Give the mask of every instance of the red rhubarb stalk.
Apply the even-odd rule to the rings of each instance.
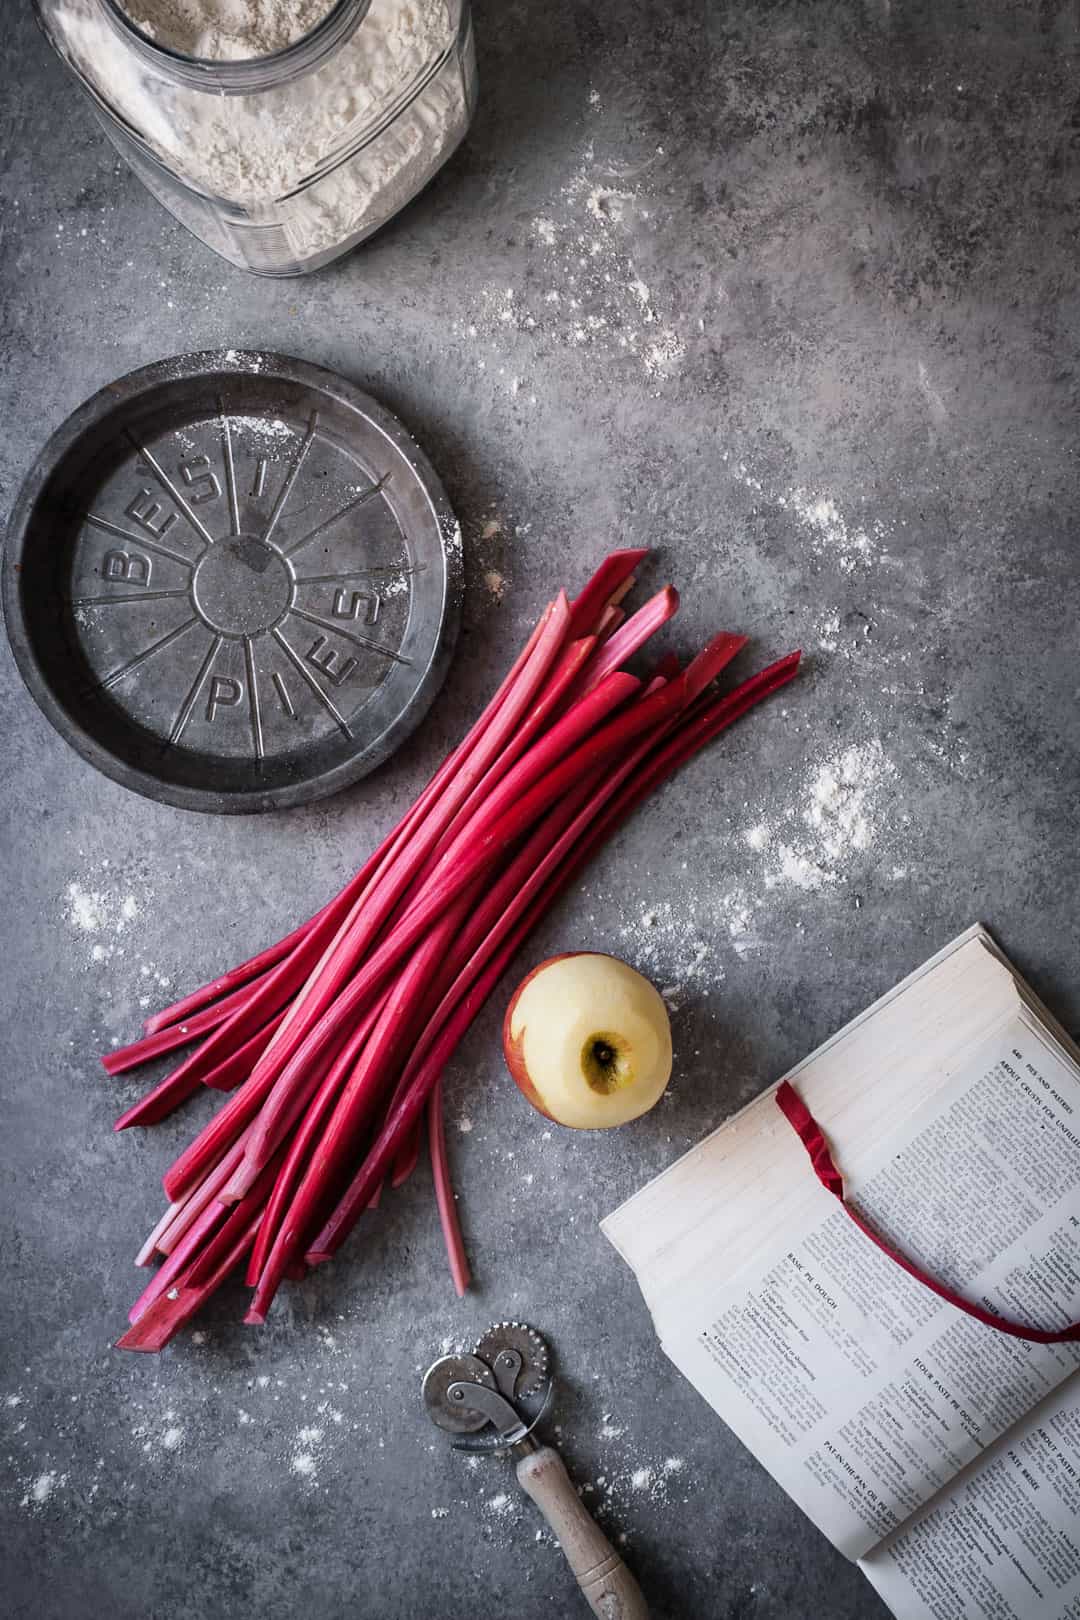
[[[567,645],[533,708],[506,747],[462,805],[414,880],[414,889],[424,883],[453,840],[481,806],[488,802],[494,789],[520,757],[543,731],[550,726],[560,711],[597,645],[596,637],[585,637]]]
[[[136,1125],[143,1126],[155,1123],[165,1117],[203,1085],[222,1091],[231,1091],[248,1076],[257,1058],[268,1042],[283,1015],[279,1014],[228,1057],[202,1076],[172,1072],[115,1121],[114,1130],[119,1131]]]
[[[481,881],[503,852],[516,841],[538,816],[574,788],[579,777],[616,752],[625,738],[657,722],[662,711],[648,708],[666,697],[661,691],[588,738],[587,755],[580,747],[521,798],[525,811],[515,817],[515,801],[523,785],[544,772],[545,766],[579,736],[588,734],[597,720],[641,686],[634,678],[615,673],[571,711],[509,772],[487,802],[444,854],[433,878],[383,943],[367,956],[293,1054],[278,1077],[271,1068],[261,1075],[257,1069],[248,1085],[274,1085],[283,1101],[305,1082],[310,1066],[360,1013],[383,982],[465,889]],[[464,848],[479,836],[479,847],[468,857]]]
[[[174,1251],[179,1241],[200,1213],[212,1199],[219,1196],[220,1192],[242,1157],[244,1141],[251,1128],[250,1125],[224,1154],[218,1163],[188,1195],[173,1221],[160,1238],[157,1246],[162,1254],[168,1255]]]
[[[304,986],[263,1064],[281,1073],[308,1033],[331,1004],[357,963],[378,934],[424,860],[470,792],[505,747],[541,687],[563,643],[571,611],[561,592],[536,640],[533,649],[474,748],[414,832],[350,916]]]
[[[156,1298],[117,1342],[116,1348],[147,1352],[158,1352],[202,1307],[205,1302],[240,1262],[253,1239],[259,1216],[255,1214],[213,1274],[198,1288],[185,1287],[182,1280]]]
[[[115,1128],[156,1122],[213,1075],[283,1009],[300,988],[350,910],[356,896],[361,895],[414,825],[424,818],[427,789],[397,828],[387,837],[346,888],[319,915],[298,948],[271,970],[250,997],[211,1034],[203,1044],[140,1103],[122,1117]],[[283,1020],[278,1019],[268,1031],[266,1045],[275,1038]]]
[[[269,1090],[269,1084],[257,1085],[251,1078],[229,1096],[228,1100],[178,1157],[162,1178],[166,1195],[174,1201],[185,1198],[204,1178],[255,1117]]]
[[[319,1074],[303,1076],[291,1093],[278,1085],[272,1090],[252,1126],[245,1143],[242,1165],[238,1164],[222,1199],[228,1203],[243,1196],[265,1164],[292,1128],[302,1119],[301,1137],[337,1095],[381,1017],[390,993],[386,989],[348,1037],[320,1080]]]
[[[436,1082],[428,1101],[429,1146],[438,1211],[452,1279],[458,1298],[465,1297],[471,1275],[460,1225],[450,1172],[445,1133],[441,1078]]]
[[[280,1151],[264,1168],[243,1199],[231,1206],[224,1222],[194,1260],[184,1278],[185,1287],[197,1287],[215,1272],[219,1263],[231,1249],[237,1237],[250,1226],[253,1216],[261,1220],[275,1177],[279,1171],[283,1155]]]
[[[374,1189],[382,1184],[403,1133],[421,1113],[430,1092],[459,1043],[531,927],[543,912],[542,901],[535,901],[533,908],[525,913],[502,946],[452,1010],[422,1062],[408,1070],[411,1082],[388,1112],[381,1129],[347,1191],[305,1255],[309,1265],[317,1265],[331,1258],[369,1203]]]
[[[265,975],[239,988],[202,1012],[158,1032],[147,1035],[125,1047],[115,1049],[101,1056],[102,1065],[110,1075],[116,1075],[143,1064],[192,1041],[223,1023],[230,1014],[247,1005],[265,979]]]
[[[617,605],[623,591],[629,589],[635,570],[649,555],[648,548],[635,548],[614,552],[605,557],[582,591],[572,604],[572,614],[567,636],[571,639],[596,632],[597,626],[607,604]]]
[[[575,823],[553,849],[548,864],[554,870],[481,973],[459,999],[452,989],[428,1026],[438,1032],[429,1045],[426,1030],[374,1144],[335,1211],[306,1253],[309,1263],[318,1264],[332,1256],[367,1205],[373,1186],[381,1183],[402,1136],[423,1107],[428,1093],[524,936],[605,839],[647,793],[680,766],[696,750],[753,706],[794,677],[799,659],[797,652],[771,666],[713,705],[711,713],[663,746],[655,761],[637,761],[649,771],[649,788],[641,787],[641,771],[634,766],[620,774],[619,787],[591,826],[581,828]],[[466,968],[461,978],[467,982],[471,971]],[[569,851],[560,869],[558,859]]]
[[[201,1088],[202,1082],[198,1074],[173,1072],[168,1075],[115,1120],[113,1130],[119,1132],[133,1126],[144,1126],[160,1122],[185,1100]]]
[[[291,952],[303,939],[321,915],[321,910],[283,938],[237,966],[148,1017],[144,1022],[144,1032],[149,1035],[181,1022],[236,989],[261,976]]]
[[[153,1229],[136,1255],[134,1263],[136,1267],[141,1268],[151,1264],[158,1252],[158,1240],[184,1206],[182,1202],[174,1202],[169,1204]]]
[[[130,1310],[128,1320],[134,1324],[143,1313],[180,1275],[205,1241],[227,1214],[225,1206],[213,1200],[202,1211],[170,1256],[164,1260]]]
[[[674,587],[666,586],[632,615],[611,634],[581,677],[578,689],[579,695],[589,692],[611,671],[618,668],[644,645],[679,609],[679,596]]]
[[[391,1188],[395,1190],[401,1187],[408,1180],[415,1170],[419,1160],[423,1131],[418,1121],[407,1135],[395,1159],[390,1179]]]
[[[202,1076],[201,1084],[208,1088],[225,1092],[231,1091],[248,1078],[258,1058],[269,1042],[284,1016],[284,1012],[279,1012],[230,1056]]]
[[[261,1220],[249,1260],[247,1282],[251,1288],[256,1286],[299,1177],[310,1157],[312,1149],[360,1052],[385,1004],[387,991],[339,1055],[303,1116],[278,1172]]]
[[[466,922],[443,961],[426,998],[422,1015],[425,1026],[480,944],[486,939],[502,918],[509,920],[510,907],[520,898],[525,884],[537,882],[537,869],[554,844],[586,804],[600,794],[607,771],[603,765],[588,775],[546,816],[476,907],[470,910]],[[391,1179],[392,1188],[400,1186],[415,1167],[423,1132],[419,1117],[411,1128],[395,1162]],[[620,770],[617,778],[609,780],[605,791],[611,792],[624,773]],[[492,936],[490,948],[494,948],[498,937]],[[396,1102],[401,1082],[392,1101]]]
[[[339,1175],[360,1128],[374,1108],[411,1033],[413,1020],[423,998],[431,975],[459,925],[472,894],[468,890],[457,907],[452,908],[414,953],[394,984],[376,1026],[338,1098],[273,1243],[245,1321],[261,1322],[290,1261],[303,1256],[303,1246],[329,1185]]]
[[[627,614],[618,606],[610,602],[605,608],[598,622],[596,630],[596,640],[602,643],[607,641],[613,633],[625,620]]]

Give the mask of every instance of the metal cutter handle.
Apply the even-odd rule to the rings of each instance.
[[[560,1544],[583,1593],[595,1615],[602,1620],[649,1620],[645,1600],[638,1584],[580,1500],[559,1454],[552,1447],[542,1446],[521,1457],[516,1466],[517,1477],[523,1489],[539,1507]]]

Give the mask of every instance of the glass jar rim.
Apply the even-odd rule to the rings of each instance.
[[[262,56],[242,58],[210,58],[191,56],[152,38],[135,23],[121,0],[101,0],[109,19],[154,63],[187,83],[205,86],[211,83],[216,91],[241,92],[263,87],[288,70],[303,72],[319,64],[363,18],[372,0],[332,0],[327,11],[307,33],[278,50]]]

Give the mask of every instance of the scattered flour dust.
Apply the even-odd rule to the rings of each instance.
[[[797,489],[779,498],[778,504],[793,511],[800,523],[809,533],[815,549],[819,554],[833,556],[842,572],[850,573],[860,566],[867,566],[875,562],[880,554],[884,531],[883,525],[875,523],[870,530],[848,522],[830,496]]]
[[[586,1481],[579,1488],[579,1494],[586,1498],[591,1511],[598,1512],[602,1520],[610,1508],[616,1516],[622,1504],[631,1504],[643,1497],[657,1505],[689,1501],[690,1481],[686,1478],[687,1464],[683,1457],[671,1456],[660,1461],[634,1462],[617,1458],[614,1466],[597,1475],[595,1481]]]
[[[321,1449],[325,1439],[325,1430],[318,1426],[304,1425],[296,1430],[289,1463],[292,1472],[303,1479],[314,1480],[317,1476]]]
[[[677,911],[668,900],[645,907],[637,917],[625,919],[618,928],[622,937],[632,941],[632,961],[639,971],[655,981],[669,1007],[674,1010],[681,1005],[688,991],[709,977],[715,980],[722,979],[723,973],[714,960],[707,940],[692,927],[684,910]]]
[[[104,860],[85,874],[68,882],[61,903],[76,940],[89,947],[86,953],[89,963],[101,963],[126,954],[124,937],[139,920],[150,897],[148,893],[136,894],[127,890],[126,884],[118,884],[113,878],[109,860]]]
[[[160,1425],[157,1420],[139,1422],[131,1429],[132,1438],[141,1443],[141,1451],[147,1458],[160,1460],[163,1454],[173,1457],[182,1450],[186,1443],[186,1430],[177,1420],[177,1413],[170,1409],[165,1411]]]
[[[372,1371],[382,1372],[381,1362],[372,1363],[356,1327],[338,1314],[332,1332],[322,1323],[309,1337],[302,1356],[282,1358],[271,1373],[253,1369],[238,1386],[193,1357],[190,1380],[178,1363],[167,1378],[144,1380],[122,1400],[122,1417],[106,1455],[96,1455],[86,1442],[85,1402],[98,1392],[96,1375],[89,1374],[58,1398],[51,1367],[35,1385],[0,1387],[0,1444],[6,1460],[6,1482],[0,1494],[5,1509],[19,1507],[27,1514],[45,1516],[75,1507],[81,1513],[102,1491],[153,1492],[191,1463],[214,1451],[227,1467],[264,1477],[286,1477],[296,1495],[314,1496],[330,1479],[346,1479],[359,1443],[380,1450],[391,1445],[370,1399]],[[449,1317],[423,1329],[425,1342],[434,1341],[449,1324]]]
[[[819,649],[828,652],[835,652],[839,645],[841,625],[840,616],[838,612],[830,612],[823,616],[816,625],[817,643]]]
[[[774,843],[767,840],[763,848],[772,852],[774,862],[764,878],[769,888],[784,880],[804,889],[817,889],[829,883],[846,880],[849,866],[873,845],[878,835],[878,799],[889,778],[897,774],[879,739],[872,738],[865,742],[850,744],[814,769],[800,816],[789,825],[779,825]]]
[[[672,331],[668,330],[662,333],[654,340],[648,343],[644,349],[643,358],[646,370],[652,377],[662,377],[671,373],[685,354],[685,343]]]
[[[700,883],[673,902],[665,900],[620,913],[618,900],[604,901],[614,914],[627,959],[657,984],[671,1011],[677,1011],[689,995],[724,981],[723,945],[743,959],[763,947],[769,936],[768,897],[810,892],[850,883],[872,861],[876,873],[898,882],[907,876],[906,867],[886,865],[880,846],[898,824],[894,792],[897,771],[880,737],[872,736],[838,745],[809,766],[807,774],[779,806],[753,810],[739,836],[746,852],[746,862],[731,861],[738,878],[728,885]]]
[[[21,1500],[21,1506],[35,1510],[43,1509],[58,1489],[67,1483],[67,1476],[52,1469],[40,1473],[30,1482],[27,1490]]]
[[[783,493],[768,490],[763,479],[754,475],[745,462],[737,462],[736,473],[745,487],[776,508],[793,516],[799,530],[809,539],[811,554],[823,563],[831,563],[841,575],[865,577],[881,567],[893,565],[885,544],[889,532],[879,519],[863,524],[846,517],[832,494],[796,486]],[[836,605],[819,612],[806,643],[821,653],[853,658],[870,641],[874,625],[871,613],[860,610],[844,613]]]
[[[839,655],[844,658],[851,658],[870,641],[874,624],[869,615],[859,610],[841,616],[839,610],[834,609],[820,615],[813,628],[817,650],[831,655]]]
[[[492,284],[483,289],[479,302],[453,328],[478,348],[477,365],[508,392],[534,403],[519,363],[516,368],[504,362],[510,342],[518,350],[556,343],[568,349],[585,349],[635,358],[648,379],[660,383],[678,372],[687,347],[675,324],[673,312],[665,311],[635,265],[631,250],[634,235],[648,219],[650,210],[638,184],[599,168],[592,142],[587,143],[577,168],[547,208],[531,222],[531,244],[535,255],[519,285]],[[599,102],[590,96],[590,107],[595,115]],[[483,350],[502,359],[490,360]]]
[[[754,475],[745,462],[738,462],[736,471],[743,484],[755,494],[762,494],[779,509],[791,513],[809,540],[814,553],[821,559],[834,561],[840,572],[846,574],[869,569],[886,558],[884,543],[887,537],[885,525],[878,519],[865,526],[846,517],[831,494],[796,486],[784,493],[768,493],[762,479]],[[821,635],[839,635],[840,624],[837,616],[833,625],[819,627]]]
[[[795,804],[756,821],[741,835],[750,853],[760,861],[759,874],[767,891],[787,887],[809,892],[849,881],[861,860],[878,843],[889,820],[887,797],[896,770],[878,737],[844,745],[813,766]],[[729,931],[736,951],[742,954],[753,945],[754,903],[744,889],[734,889],[725,901]]]

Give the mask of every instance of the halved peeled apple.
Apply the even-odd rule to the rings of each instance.
[[[622,1124],[649,1111],[663,1094],[671,1074],[672,1048],[668,1010],[655,987],[627,963],[603,953],[570,953],[545,960],[525,978],[510,1001],[503,1027],[504,1050],[510,1073],[530,1103],[551,1120],[577,1129],[604,1128]]]

